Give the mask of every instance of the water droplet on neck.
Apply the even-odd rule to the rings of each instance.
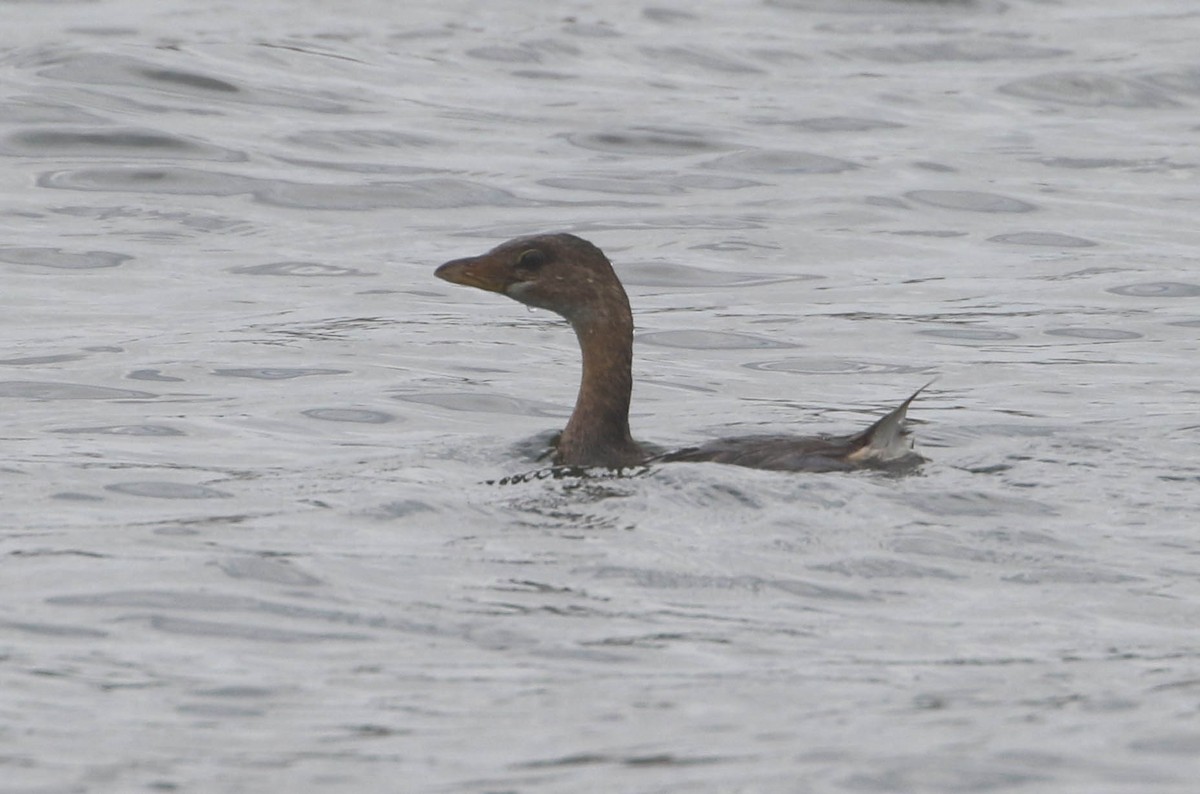
[[[538,311],[536,307],[531,306],[527,305],[526,308],[528,313],[535,313]]]

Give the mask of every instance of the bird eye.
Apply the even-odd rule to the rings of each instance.
[[[538,249],[528,249],[521,254],[517,261],[517,266],[529,270],[536,270],[546,263],[546,256],[544,252]]]

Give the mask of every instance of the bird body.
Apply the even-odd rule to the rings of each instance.
[[[581,384],[575,407],[557,443],[553,462],[563,465],[619,468],[651,462],[714,462],[763,469],[791,471],[834,471],[920,462],[905,428],[906,411],[920,390],[862,432],[841,437],[751,436],[722,439],[661,455],[651,455],[631,437],[628,418],[632,385],[633,318],[628,298],[607,257],[594,244],[570,234],[560,233],[518,238],[502,244],[480,256],[454,260],[439,267],[434,274],[445,281],[503,294],[528,306],[550,310],[565,318],[576,332],[582,355]]]

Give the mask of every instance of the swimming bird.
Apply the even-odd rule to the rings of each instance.
[[[528,306],[549,310],[565,318],[577,336],[582,355],[582,377],[575,407],[556,444],[553,461],[560,466],[621,468],[653,462],[716,462],[760,469],[817,472],[911,464],[923,460],[913,449],[905,424],[907,408],[925,386],[863,431],[845,436],[796,436],[762,435],[727,438],[664,454],[652,454],[632,438],[629,425],[632,374],[633,317],[628,297],[608,258],[596,245],[569,233],[554,233],[512,239],[479,256],[453,260],[438,267],[434,275],[449,282],[502,294]]]

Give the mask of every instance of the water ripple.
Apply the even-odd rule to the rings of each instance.
[[[1127,78],[1090,72],[1069,71],[1052,73],[1013,81],[1002,86],[998,90],[1002,93],[1023,98],[1058,104],[1094,107],[1155,108],[1172,107],[1178,104],[1159,91],[1144,83]]]
[[[60,248],[42,247],[0,247],[0,261],[15,264],[71,270],[82,270],[115,267],[134,258],[129,255],[106,251],[88,251],[78,252],[66,251]]]
[[[730,273],[715,271],[679,264],[654,262],[650,263],[630,263],[622,265],[619,270],[622,281],[626,284],[640,286],[713,287],[741,287],[822,278],[816,275],[800,274],[780,275],[748,272]]]
[[[808,118],[795,121],[781,120],[770,118],[756,119],[754,123],[772,126],[787,126],[799,130],[822,133],[841,132],[871,132],[881,130],[890,130],[903,129],[906,125],[882,119],[838,116]]]
[[[637,335],[636,341],[640,343],[671,348],[716,350],[784,348],[798,347],[797,345],[766,337],[735,333],[708,331],[700,329],[683,329],[670,331],[650,332]]]
[[[661,47],[641,47],[640,51],[654,62],[678,65],[687,68],[696,68],[724,74],[762,74],[763,70],[756,66],[715,51],[693,46],[663,46]]]
[[[658,156],[677,156],[701,154],[729,148],[698,131],[658,128],[634,127],[627,130],[568,134],[566,139],[580,148],[631,155]]]
[[[1048,335],[1086,339],[1100,341],[1119,341],[1144,338],[1142,334],[1110,328],[1097,328],[1073,327],[1069,328],[1048,329],[1044,332]]]
[[[545,417],[560,417],[568,415],[568,411],[557,405],[536,401],[509,397],[501,395],[492,395],[464,392],[431,392],[394,395],[394,399],[413,403],[433,405],[449,410],[469,412],[490,413]]]
[[[1055,58],[1067,55],[1070,51],[1065,49],[1022,44],[1004,40],[973,39],[957,41],[953,40],[898,45],[890,47],[873,47],[848,50],[848,54],[883,63],[904,64],[948,61],[969,62],[985,62],[1003,60],[1025,61]]]
[[[800,358],[786,358],[773,360],[745,363],[744,368],[765,371],[774,371],[821,375],[838,374],[856,375],[867,374],[908,374],[929,373],[929,367],[923,367],[844,359]]]
[[[903,194],[909,199],[935,207],[990,213],[1022,213],[1037,210],[1036,205],[1017,199],[995,194],[973,191],[929,190],[916,190]]]
[[[309,632],[285,629],[269,626],[192,619],[169,616],[153,615],[147,621],[153,629],[167,633],[209,638],[244,640],[256,642],[305,644],[314,642],[333,641],[363,641],[371,639],[370,635],[362,633]]]
[[[787,151],[748,151],[725,155],[702,165],[707,168],[756,173],[805,174],[832,174],[858,169],[858,164],[837,158],[803,152]]]
[[[265,380],[283,380],[322,375],[333,375],[350,374],[349,370],[322,368],[289,368],[278,367],[274,368],[231,368],[214,370],[212,374],[223,377],[251,378]]]
[[[92,427],[65,428],[52,431],[57,433],[72,434],[91,434],[154,437],[168,437],[185,435],[182,431],[165,425],[145,424],[134,424],[130,425],[116,425]]]
[[[302,414],[311,418],[326,421],[371,424],[381,424],[396,421],[397,417],[392,414],[375,410],[344,408],[315,408],[302,411]]]
[[[132,481],[106,485],[105,489],[114,492],[129,495],[166,499],[200,499],[229,498],[231,494],[215,489],[200,485],[163,481]]]
[[[1109,293],[1125,296],[1140,297],[1152,297],[1183,298],[1200,296],[1200,284],[1173,282],[1146,282],[1120,286],[1107,289]]]
[[[31,356],[26,356],[15,358],[0,359],[0,366],[42,366],[48,364],[62,363],[80,360],[86,357],[81,354],[49,354],[51,355]]]
[[[1009,332],[973,327],[954,327],[938,329],[921,329],[917,333],[924,335],[966,341],[1005,341],[1019,338],[1017,334]]]
[[[233,80],[131,57],[104,53],[73,54],[60,58],[54,65],[42,70],[42,77],[68,83],[102,86],[106,90],[119,86],[135,88],[142,92],[172,96],[195,102],[285,107],[324,113],[345,113],[348,109],[345,103],[320,98],[310,92],[290,91],[240,85]]]
[[[191,195],[226,196],[250,194],[263,203],[284,207],[327,210],[365,210],[386,208],[445,209],[484,205],[517,206],[531,204],[505,191],[468,180],[441,178],[360,185],[309,184],[245,177],[233,174],[178,167],[108,167],[47,172],[37,178],[40,187],[69,190]]]
[[[353,129],[320,129],[308,130],[292,134],[283,139],[287,142],[324,151],[333,151],[337,152],[380,149],[404,149],[431,146],[437,141],[428,135],[385,129]]]
[[[677,571],[611,566],[601,566],[586,571],[597,579],[628,579],[639,587],[669,589],[723,590],[778,591],[805,598],[859,601],[876,600],[872,595],[856,591],[816,584],[798,579],[769,579],[753,576],[731,576],[696,574]]]
[[[218,568],[231,578],[266,582],[294,587],[311,587],[322,583],[320,579],[299,569],[285,560],[272,559],[256,556],[243,556],[224,560],[218,563]]]
[[[95,157],[201,159],[233,162],[247,159],[244,153],[192,140],[165,132],[142,129],[96,129],[92,130],[26,129],[6,136],[0,143],[0,154],[30,157]]]
[[[1094,241],[1069,235],[1051,232],[1015,232],[996,235],[987,239],[992,242],[1021,245],[1071,248],[1092,247],[1098,245]]]
[[[83,384],[33,381],[0,381],[0,397],[8,397],[35,400],[75,400],[153,399],[159,395],[146,392]]]
[[[353,268],[314,262],[286,261],[244,266],[238,266],[227,269],[232,273],[254,275],[309,277],[370,276],[377,274]]]

